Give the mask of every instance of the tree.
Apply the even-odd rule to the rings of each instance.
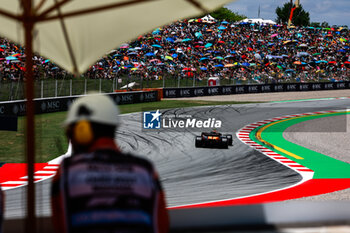
[[[239,21],[243,19],[247,18],[247,17],[243,15],[239,15],[238,13],[235,13],[228,9],[228,8],[223,7],[211,13],[211,17],[212,16],[216,19],[221,21],[222,20],[227,20],[229,22],[234,22]]]
[[[304,10],[301,4],[300,4],[298,8],[295,9],[292,20],[292,23],[297,26],[308,26],[310,23],[310,18],[309,13]],[[285,3],[281,9],[281,7],[277,7],[276,10],[277,17],[276,21],[281,24],[287,24],[290,15],[291,9],[292,4],[289,2],[287,3]]]
[[[325,21],[323,23],[322,21],[321,27],[328,28],[330,27],[329,23]]]
[[[312,27],[320,27],[320,22],[311,22],[310,25]]]
[[[321,23],[319,22],[312,22],[311,21],[310,26],[314,27],[318,27],[329,28],[330,26],[328,22],[325,21]]]

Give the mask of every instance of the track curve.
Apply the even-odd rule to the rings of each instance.
[[[194,144],[194,135],[200,133],[190,131],[178,132],[173,130],[161,131],[146,131],[141,129],[141,113],[121,115],[123,122],[116,139],[122,150],[142,155],[151,159],[155,164],[159,173],[166,191],[168,206],[177,206],[219,200],[228,199],[270,191],[286,187],[296,183],[301,179],[300,175],[284,166],[268,158],[259,152],[242,143],[234,136],[233,141],[233,146],[227,150],[209,149],[195,149]],[[205,119],[212,117],[222,120],[223,126],[221,131],[234,134],[237,130],[250,123],[284,115],[301,113],[314,111],[343,109],[350,104],[350,99],[330,100],[304,102],[272,103],[188,108],[168,110],[168,112],[178,115],[183,114]],[[6,218],[23,216],[25,187],[6,191]],[[49,200],[50,179],[36,184],[39,216],[50,215]]]

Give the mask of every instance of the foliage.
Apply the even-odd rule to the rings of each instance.
[[[319,22],[312,22],[311,21],[310,26],[314,27],[318,27],[329,28],[330,26],[328,22],[325,21],[321,23]]]
[[[308,26],[310,23],[310,19],[309,12],[306,12],[303,8],[301,4],[300,4],[298,8],[295,9],[292,20],[292,23],[297,26]],[[291,6],[292,6],[290,2],[283,4],[283,7],[277,7],[276,10],[277,17],[276,21],[281,24],[287,24],[290,14],[291,10]]]
[[[228,9],[229,8],[222,7],[215,11],[210,14],[211,16],[220,21],[225,20],[229,22],[234,22],[239,21],[243,19],[247,18],[247,17],[243,15],[239,15],[238,13],[235,13]]]

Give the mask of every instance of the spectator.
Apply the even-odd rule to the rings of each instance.
[[[0,188],[0,233],[4,232],[2,231],[4,214],[4,206],[5,200],[3,199],[5,199],[3,191],[1,189],[1,185]]]
[[[152,164],[148,160],[129,154],[125,154],[120,151],[114,140],[114,136],[119,123],[119,110],[109,97],[95,94],[80,98],[71,105],[65,124],[67,137],[71,141],[73,150],[72,156],[63,160],[58,171],[53,180],[52,189],[52,214],[56,232],[63,233],[82,232],[86,233],[109,232],[167,232],[169,227],[168,218],[164,194],[157,174]]]

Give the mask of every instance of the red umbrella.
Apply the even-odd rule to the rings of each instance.
[[[226,42],[220,40],[221,41],[219,41],[216,43],[222,44]]]
[[[186,72],[185,74],[188,78],[192,78],[194,76],[193,72]]]
[[[328,64],[337,64],[336,61],[329,61]]]

